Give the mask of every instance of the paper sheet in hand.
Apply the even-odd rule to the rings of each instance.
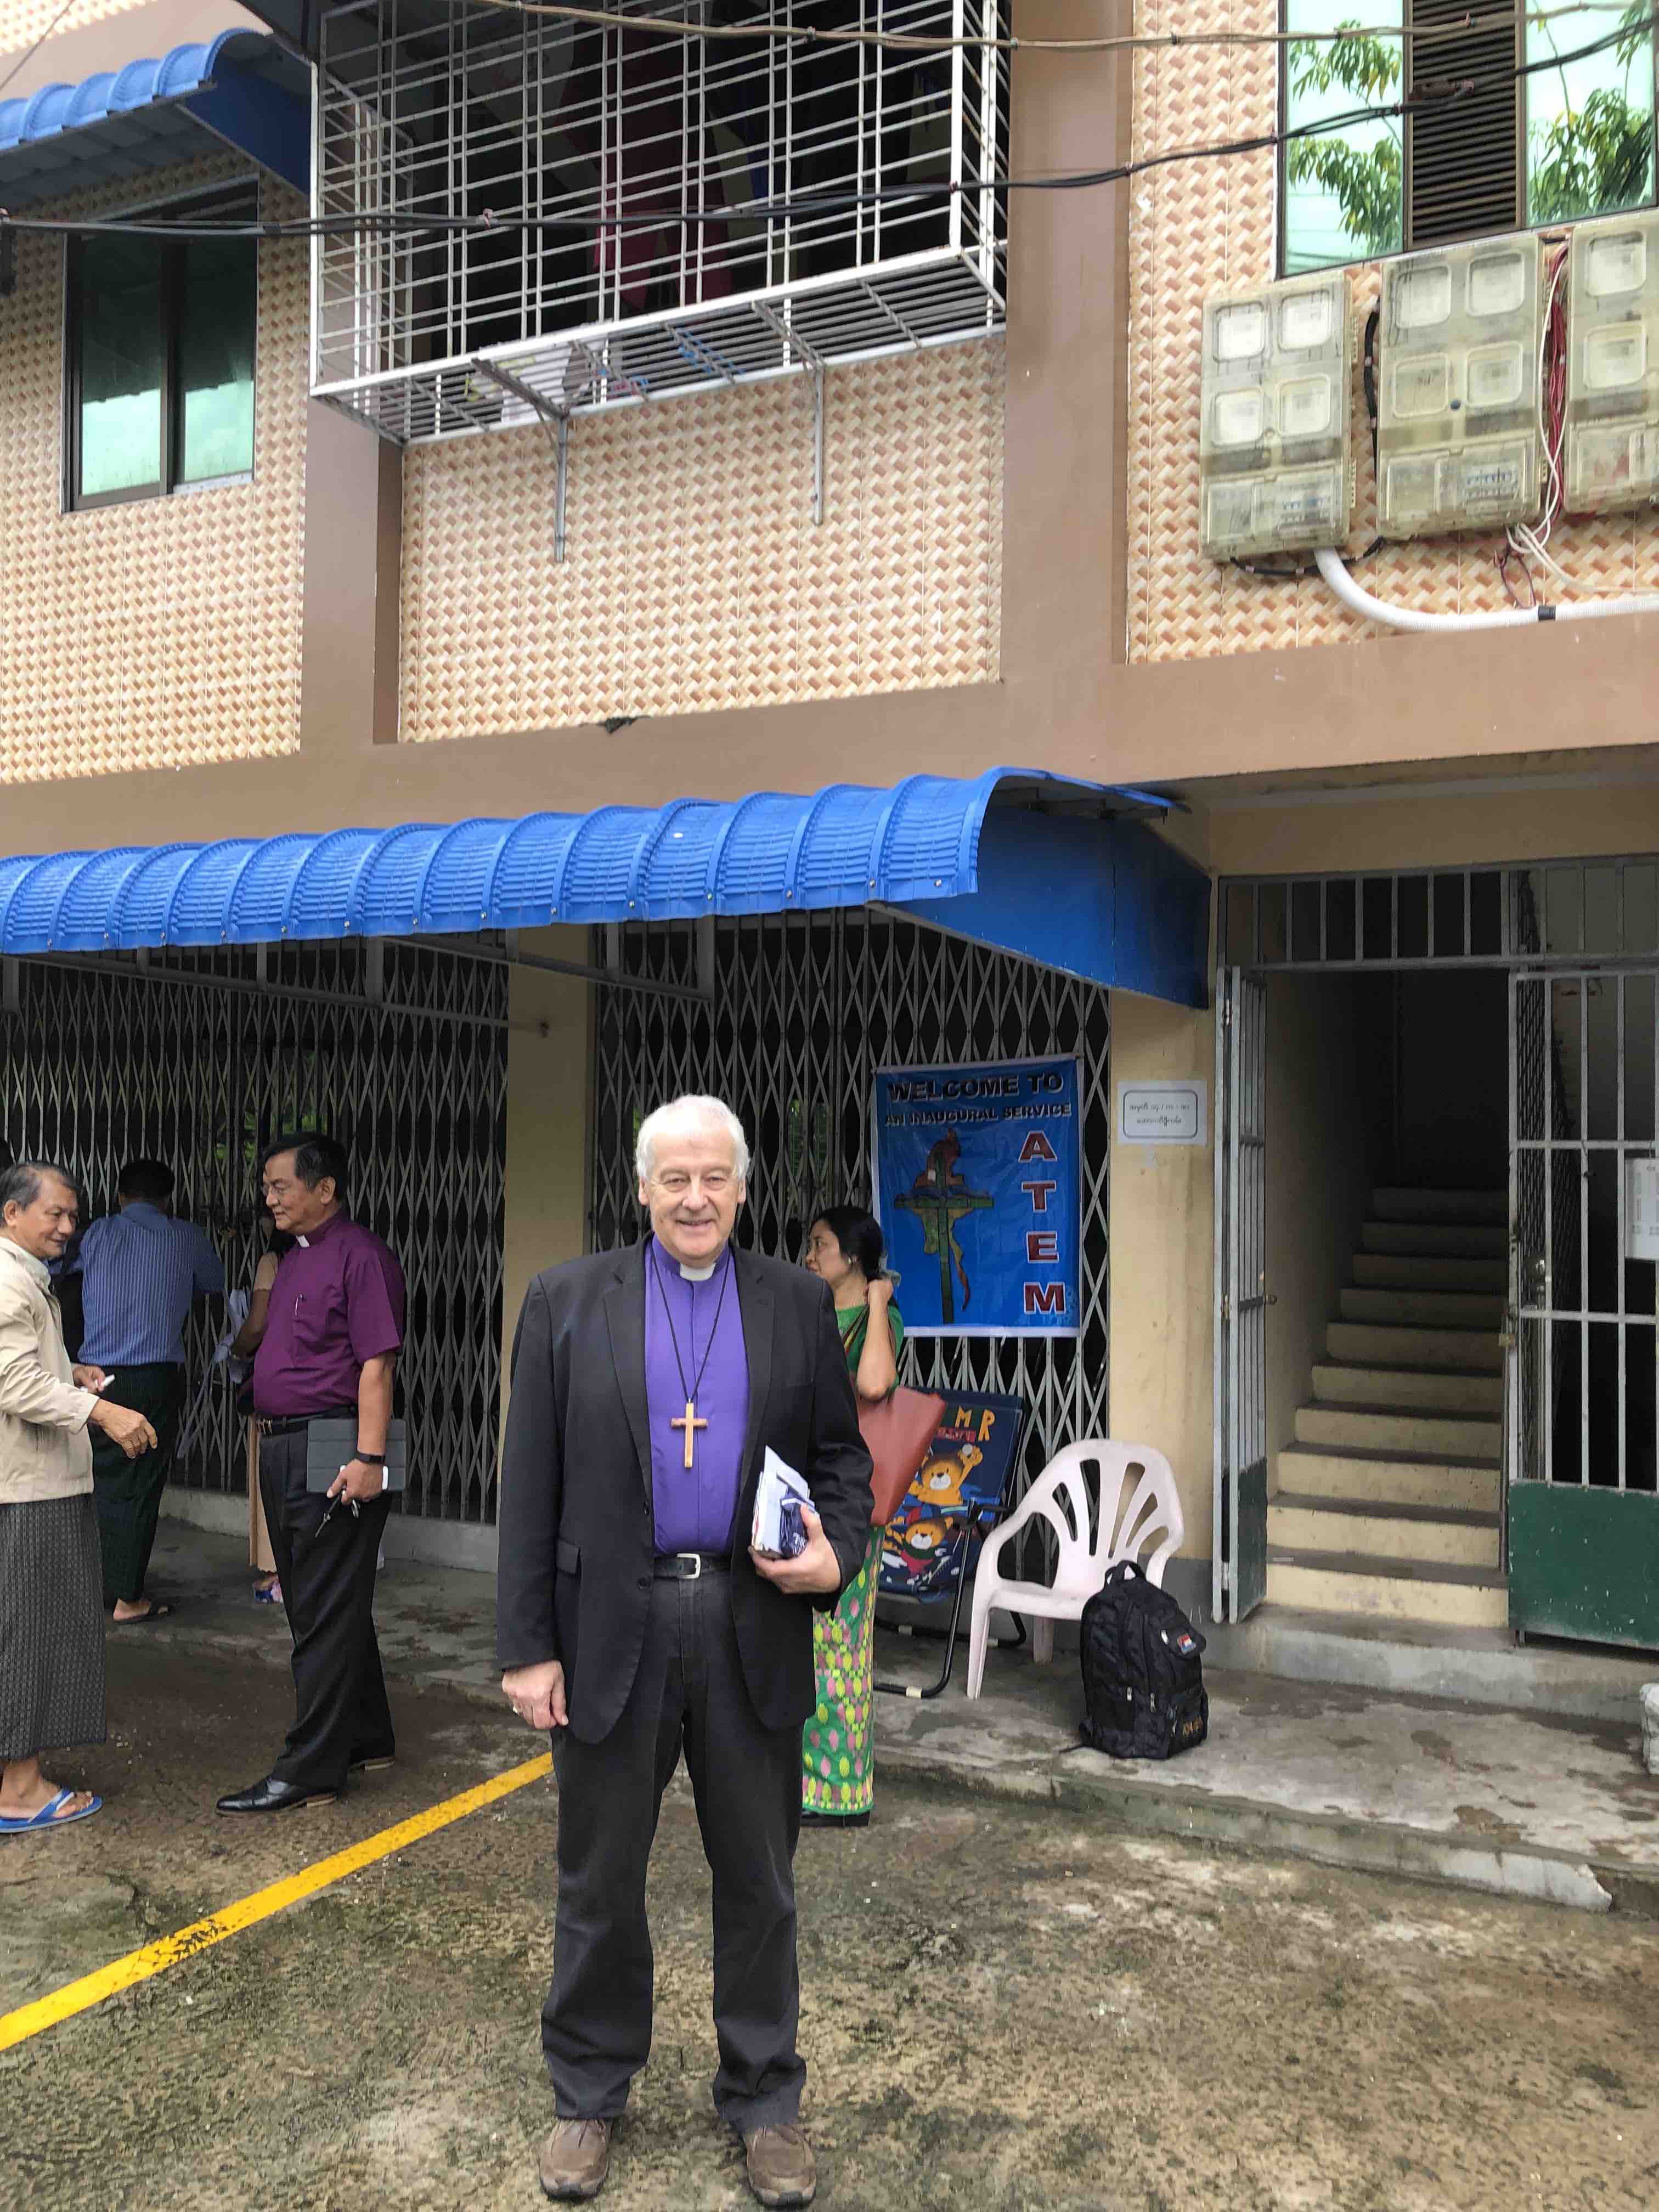
[[[794,1558],[805,1549],[808,1539],[801,1517],[801,1506],[811,1503],[810,1491],[803,1478],[768,1446],[757,1486],[751,1534],[752,1547],[765,1556]]]

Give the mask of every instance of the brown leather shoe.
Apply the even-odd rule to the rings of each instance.
[[[568,2118],[559,2120],[542,2148],[539,2159],[539,2179],[545,2195],[555,2201],[586,2201],[597,2197],[607,2177],[611,2123],[606,2120]]]
[[[803,2207],[811,2203],[817,2190],[817,2169],[814,2154],[803,2129],[793,2124],[759,2129],[744,2137],[747,2160],[747,2176],[753,2194],[766,2207]]]

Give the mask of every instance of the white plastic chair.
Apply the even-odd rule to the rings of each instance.
[[[1033,1660],[1042,1664],[1053,1657],[1053,1620],[1079,1618],[1088,1599],[1099,1591],[1110,1565],[1134,1558],[1149,1581],[1161,1587],[1164,1566],[1183,1540],[1184,1525],[1172,1469],[1164,1455],[1149,1446],[1089,1438],[1065,1448],[1050,1461],[1015,1513],[992,1530],[982,1547],[974,1591],[967,1695],[980,1695],[992,1608],[997,1607],[1031,1619]],[[1004,1579],[997,1565],[1004,1547],[1038,1515],[1048,1522],[1058,1541],[1058,1563],[1053,1587]],[[1085,1468],[1098,1469],[1098,1512],[1092,1513]],[[1125,1490],[1132,1477],[1138,1477],[1121,1513]],[[1153,1547],[1147,1557],[1138,1556],[1150,1542]]]

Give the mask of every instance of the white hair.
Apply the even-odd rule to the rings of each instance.
[[[723,1127],[732,1140],[733,1173],[738,1181],[747,1183],[751,1158],[743,1124],[730,1107],[717,1097],[687,1093],[661,1105],[647,1116],[640,1126],[635,1146],[635,1170],[641,1182],[653,1179],[656,1148],[659,1139],[674,1127],[716,1124]]]

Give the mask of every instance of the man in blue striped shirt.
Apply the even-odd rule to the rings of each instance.
[[[138,1159],[123,1167],[118,1186],[118,1211],[92,1222],[66,1267],[81,1274],[84,1327],[80,1358],[107,1376],[100,1395],[143,1413],[157,1433],[157,1449],[131,1461],[99,1433],[94,1445],[94,1480],[103,1563],[104,1595],[117,1624],[160,1618],[170,1608],[145,1596],[144,1583],[185,1398],[184,1330],[195,1299],[224,1293],[224,1266],[202,1229],[173,1217],[173,1174],[161,1161]]]

